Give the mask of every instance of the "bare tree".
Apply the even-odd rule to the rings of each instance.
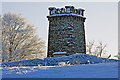
[[[28,25],[26,19],[19,15],[20,14],[12,13],[7,13],[3,15],[1,21],[2,19],[2,59],[3,63],[5,61],[9,61],[9,62],[11,61],[20,60],[28,58],[28,59],[30,58],[34,58],[33,54],[41,54],[45,52],[45,45],[44,41],[35,34],[35,29],[33,25],[29,24]]]
[[[107,44],[103,44],[103,42],[101,40],[97,46],[94,41],[93,39],[93,41],[89,41],[87,47],[87,53],[93,55],[100,57],[104,57],[106,54],[106,50]],[[108,58],[112,57],[111,56],[111,54],[106,57]]]
[[[99,44],[96,48],[97,56],[102,57],[104,57],[105,56],[107,51],[106,50],[107,44],[103,44],[102,40],[100,43],[99,41]],[[111,57],[111,53],[110,55],[106,56],[106,58],[110,58]]]
[[[102,43],[102,41],[98,43],[100,44],[97,46],[96,47],[96,53],[97,51],[96,55],[100,57],[102,57],[103,54],[106,54],[106,50],[105,49],[107,45]]]
[[[87,48],[87,52],[90,54],[92,54],[92,50],[94,46],[94,40],[90,42],[88,42]]]

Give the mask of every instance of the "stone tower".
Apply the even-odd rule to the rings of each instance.
[[[61,9],[53,7],[49,7],[49,16],[47,16],[49,22],[49,26],[48,43],[48,57],[53,55],[54,52],[66,52],[70,54],[71,56],[71,54],[80,53],[86,53],[86,49],[85,34],[84,23],[86,18],[84,16],[84,9],[78,8],[80,9],[75,9],[74,6],[65,6],[65,8],[61,8]]]

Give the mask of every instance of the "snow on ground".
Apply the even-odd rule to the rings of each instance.
[[[12,62],[6,62],[2,63],[3,70],[2,67],[0,70],[2,70],[2,77],[5,78],[117,78],[118,76],[118,60],[112,59],[102,58],[95,56],[86,54],[78,53],[73,55],[68,56],[58,57],[48,57],[42,60],[43,59],[36,59],[24,60]],[[60,64],[64,64],[62,63],[66,64],[63,66],[57,66]],[[16,66],[24,66],[22,67],[14,67]]]
[[[76,64],[90,64],[105,63],[112,62],[116,62],[119,60],[111,59],[103,58],[91,55],[79,53],[75,54],[69,56],[55,57],[48,57],[42,60],[43,59],[33,59],[25,60],[10,62],[6,62],[2,63],[2,67],[6,67],[17,66],[35,66],[39,65],[46,66],[52,66],[57,65],[61,62],[65,62],[65,64],[75,65]]]
[[[91,64],[89,64],[76,65],[62,66],[39,66],[23,67],[11,67],[3,68],[3,70],[1,67],[0,69],[2,69],[2,76],[4,78],[117,78],[118,76],[118,62],[113,62],[109,63],[105,63]]]

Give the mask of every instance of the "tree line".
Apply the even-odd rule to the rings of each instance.
[[[106,52],[108,51],[106,49],[107,45],[108,44],[106,44],[101,41],[97,44],[96,43],[93,39],[92,41],[88,41],[87,46],[86,44],[87,49],[87,53],[91,55],[94,55],[98,57],[110,58],[111,56],[111,54],[108,55]]]

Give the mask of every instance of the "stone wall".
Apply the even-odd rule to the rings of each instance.
[[[52,14],[50,10],[50,14],[51,15],[47,16],[49,21],[49,30],[48,45],[48,58],[49,56],[53,56],[52,54],[55,52],[66,52],[71,54],[69,55],[76,53],[86,53],[85,37],[85,33],[84,26],[85,17],[81,16],[84,14],[81,15],[79,12],[79,14],[75,13],[74,9],[75,11],[74,7],[73,10],[70,8],[71,11],[67,11],[67,8],[65,12],[65,9],[62,14],[62,11],[60,14],[58,11],[59,14],[56,13],[56,11],[53,11]],[[53,8],[51,9],[55,9],[56,10],[57,9]],[[61,10],[63,10],[62,8]],[[72,11],[74,12],[71,12]]]

